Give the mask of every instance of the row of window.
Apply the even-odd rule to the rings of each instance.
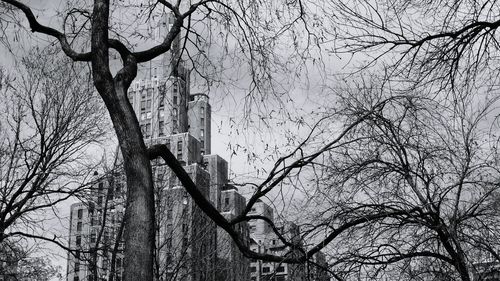
[[[141,127],[141,131],[144,137],[147,137],[151,136],[152,132],[152,123],[150,122],[145,123],[141,124],[140,129]],[[158,135],[160,136],[164,136],[165,134],[165,122],[162,120],[161,119],[158,123]],[[174,119],[173,122],[174,128],[174,132],[178,125],[177,123],[177,119]],[[144,118],[145,117],[141,117],[142,121]],[[203,133],[202,131],[202,135],[203,137]]]
[[[271,273],[271,267],[267,266],[263,266],[265,267],[262,267],[262,273]],[[275,272],[280,273],[286,272],[284,266],[278,266]],[[257,272],[257,268],[255,266],[251,266],[250,269],[250,270],[252,273]]]
[[[117,281],[122,281],[122,277],[118,275],[116,276],[115,276],[114,280]],[[84,279],[85,280],[92,280],[94,279],[92,275],[89,275],[89,277]],[[74,276],[74,277],[73,281],[80,281],[79,276]],[[98,279],[101,280],[105,280],[103,279]]]
[[[140,112],[149,111],[152,109],[152,99],[153,101],[152,89],[148,89],[147,91],[143,91],[141,95],[140,109],[142,111]],[[176,93],[178,92],[177,85],[174,84],[173,90],[174,94],[172,100],[172,105],[177,105],[178,103],[178,97]],[[165,92],[161,92],[159,98],[159,102],[158,106],[159,108],[163,108],[165,103]],[[132,97],[131,94],[130,96],[129,94],[129,101]]]
[[[115,263],[115,268],[117,269],[117,273],[115,277],[120,277],[121,275],[120,273],[123,268],[123,263],[121,258],[119,257],[117,257]],[[74,265],[74,271],[76,276],[74,276],[74,280],[79,280],[79,278],[78,274],[80,271],[80,262],[81,261],[77,260]],[[103,262],[102,268],[104,269],[108,269],[109,265],[109,263],[108,259],[104,259]],[[89,268],[89,271],[91,271],[91,268]],[[78,260],[79,256],[79,254],[77,257]],[[119,280],[117,279],[115,278],[115,280]]]

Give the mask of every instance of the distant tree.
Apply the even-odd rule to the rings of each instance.
[[[37,250],[36,247],[28,250],[22,247],[23,242],[18,239],[8,239],[1,242],[0,245],[0,277],[4,280],[8,281],[25,280],[33,280],[48,281],[55,277],[60,276],[60,269],[53,266],[47,257],[43,257],[31,256],[37,254],[32,251]]]
[[[32,280],[49,281],[54,279],[52,278],[61,278],[60,268],[54,267],[47,258],[39,257],[28,257],[28,258],[21,260],[18,265],[18,280]]]

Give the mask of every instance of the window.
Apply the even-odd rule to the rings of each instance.
[[[201,128],[200,133],[201,138],[204,138],[204,130],[202,129]]]
[[[148,137],[150,135],[151,131],[151,123],[146,123],[144,127],[144,131],[143,133],[145,137]]]
[[[81,236],[76,236],[76,245],[79,246],[81,245]]]
[[[109,200],[113,200],[114,194],[113,186],[110,185],[108,189],[107,197]]]
[[[204,117],[201,117],[201,118],[200,122],[201,120],[201,125],[204,126],[205,125],[205,121],[204,123],[205,120]]]
[[[95,243],[96,241],[96,233],[94,232],[91,233],[90,241],[91,243]]]
[[[276,276],[276,281],[285,281],[285,276],[281,275],[282,276]]]
[[[279,266],[276,270],[276,272],[284,272],[285,270],[284,266]]]
[[[98,205],[102,205],[103,201],[103,196],[99,196],[97,202]]]
[[[141,111],[144,111],[146,108],[146,102],[147,101],[143,100],[141,102]]]
[[[199,115],[204,116],[205,114],[205,108],[203,107],[200,108],[200,112],[201,114]]]
[[[79,276],[74,276],[73,281],[79,281]]]
[[[103,187],[104,185],[101,181],[98,185],[98,191],[101,192],[103,191]]]
[[[173,105],[177,105],[178,99],[177,95],[174,95],[173,98]]]
[[[79,272],[80,266],[79,262],[76,262],[74,267],[74,271],[77,272]]]
[[[270,267],[263,267],[262,270],[263,273],[269,273],[270,271]]]
[[[176,93],[178,92],[178,85],[177,84],[173,84],[173,92]]]
[[[116,184],[116,193],[120,193],[122,190],[122,184],[119,180]]]
[[[228,206],[230,202],[230,198],[228,197],[226,197],[225,200],[225,206]]]
[[[82,231],[82,222],[78,222],[77,225],[77,231],[80,232]]]
[[[182,159],[182,140],[179,140],[177,143],[177,158],[178,160]]]
[[[83,209],[78,209],[78,214],[77,212],[78,219],[82,219],[83,215]]]
[[[163,136],[164,134],[164,121],[159,121],[159,136]]]
[[[251,272],[256,272],[256,267],[254,266],[253,265],[250,269]]]
[[[165,93],[161,93],[159,99],[159,106],[160,108],[164,107],[164,105]]]

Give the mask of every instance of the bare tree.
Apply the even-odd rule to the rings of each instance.
[[[351,118],[369,113],[367,120],[346,135],[341,144],[326,153],[328,160],[317,163],[314,173],[309,176],[317,186],[314,206],[325,206],[322,212],[311,212],[305,220],[316,221],[303,229],[307,235],[320,235],[329,227],[336,229],[351,224],[336,239],[332,264],[334,270],[342,279],[359,278],[366,279],[391,278],[390,273],[411,280],[436,280],[445,276],[450,280],[471,280],[475,262],[479,256],[496,256],[498,249],[498,226],[499,219],[496,209],[498,197],[498,171],[495,138],[490,131],[489,123],[498,103],[498,98],[481,98],[472,94],[459,102],[450,99],[436,100],[403,91],[391,93],[393,98],[388,100],[385,88],[376,82],[342,92],[342,117]],[[387,100],[383,107],[373,111],[370,105],[381,100]],[[319,221],[328,225],[320,227]]]
[[[0,144],[0,184],[1,188],[0,217],[0,242],[17,236],[28,237],[38,237],[48,240],[56,240],[56,237],[46,237],[42,236],[44,221],[57,217],[54,207],[59,203],[79,193],[87,187],[83,183],[90,172],[92,162],[86,148],[102,139],[104,129],[100,109],[95,102],[87,77],[82,74],[81,69],[75,69],[59,60],[55,55],[39,51],[23,60],[23,67],[16,73],[10,73],[10,79],[3,83],[0,129],[2,136]]]

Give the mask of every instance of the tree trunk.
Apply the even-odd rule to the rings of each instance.
[[[91,45],[93,78],[95,86],[102,98],[109,112],[123,156],[123,164],[127,182],[127,207],[125,213],[125,234],[124,281],[153,281],[154,222],[154,198],[151,165],[136,116],[127,98],[126,92],[137,72],[137,65],[133,57],[129,56],[123,57],[125,67],[113,78],[109,69],[109,37],[108,33],[109,19],[109,0],[95,0],[92,21],[92,40]]]

